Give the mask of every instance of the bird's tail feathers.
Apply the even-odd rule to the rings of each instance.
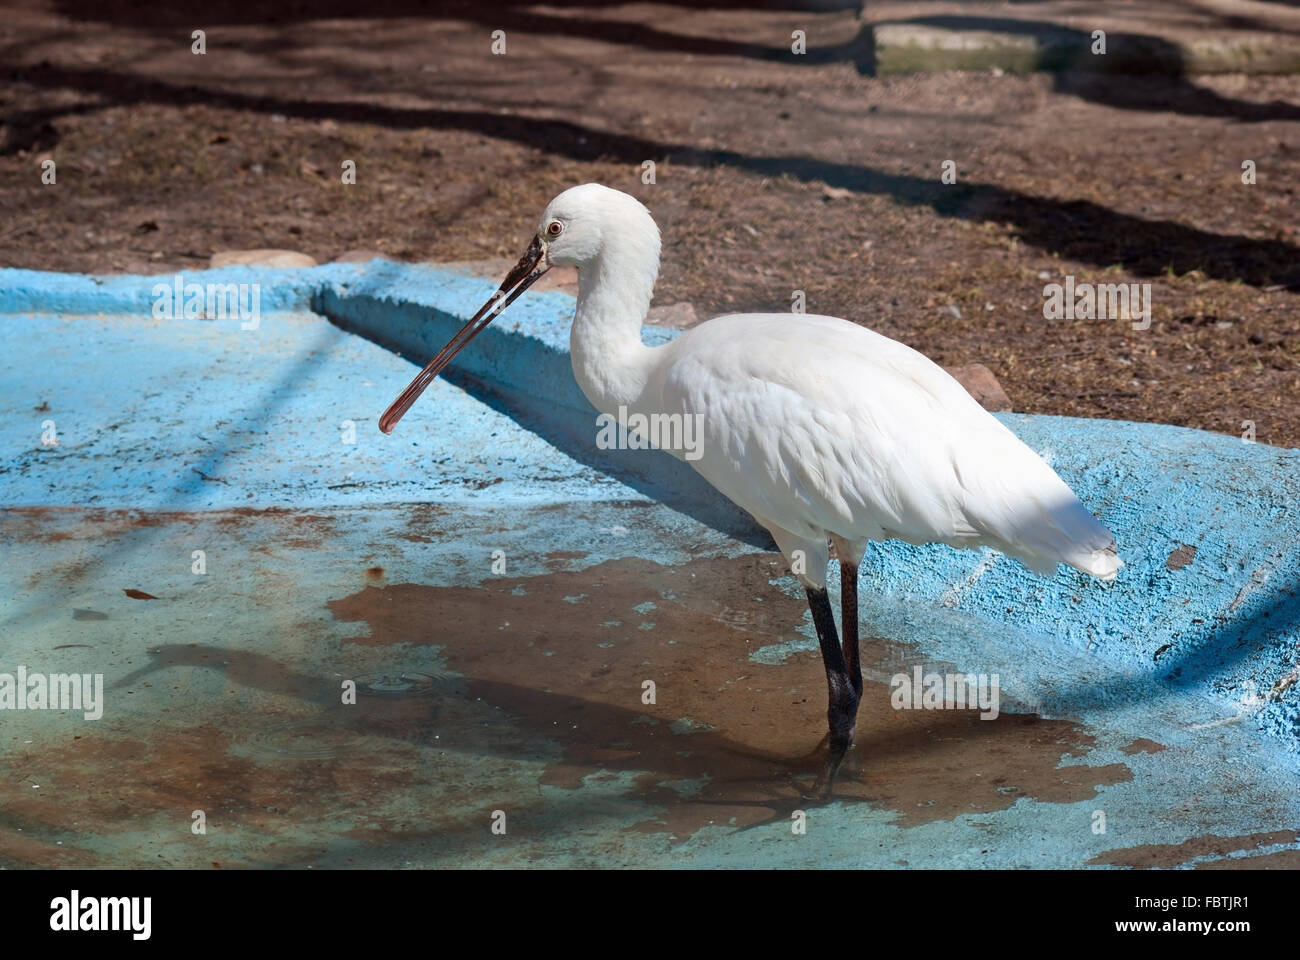
[[[1007,553],[1015,557],[1035,573],[1049,577],[1056,575],[1058,564],[1063,563],[1104,581],[1114,580],[1122,565],[1111,530],[1094,517],[1060,478],[1045,465],[1036,483],[1022,485],[1019,489],[1005,492],[1001,509],[981,511],[982,517],[968,516]]]
[[[1085,556],[1081,555],[1076,558],[1071,558],[1066,561],[1072,567],[1106,582],[1115,580],[1118,572],[1124,565],[1118,554],[1115,544],[1113,542],[1105,548],[1093,551]]]

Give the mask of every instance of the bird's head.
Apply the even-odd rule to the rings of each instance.
[[[537,231],[524,254],[492,296],[439,353],[426,366],[380,418],[379,427],[389,434],[413,403],[466,344],[554,265],[576,265],[580,270],[603,261],[623,262],[626,258],[651,267],[650,286],[658,269],[659,231],[648,210],[632,196],[595,182],[569,188],[553,198],[542,215]]]
[[[582,268],[590,265],[608,251],[609,247],[637,243],[653,246],[656,266],[660,232],[648,210],[629,194],[594,182],[567,189],[553,199],[542,214],[536,237],[547,265],[573,265]]]

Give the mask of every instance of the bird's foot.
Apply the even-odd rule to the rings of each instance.
[[[805,799],[824,802],[830,800],[836,777],[852,744],[852,729],[847,736],[837,736],[829,737],[828,750],[821,770],[810,792],[803,795]]]

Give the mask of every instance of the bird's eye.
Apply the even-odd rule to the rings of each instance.
[[[547,232],[549,236],[554,237],[559,235],[563,228],[562,224],[558,221],[552,221],[547,228]]]

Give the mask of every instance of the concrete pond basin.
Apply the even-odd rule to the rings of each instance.
[[[101,711],[1,708],[0,864],[9,867],[1098,867],[1287,867],[1300,865],[1300,626],[1299,452],[1171,426],[1010,414],[998,416],[1057,469],[1116,535],[1126,567],[1110,586],[1064,569],[1048,581],[995,554],[884,542],[867,553],[860,583],[866,688],[854,751],[830,801],[807,800],[824,730],[825,682],[803,594],[760,529],[676,461],[657,451],[597,449],[595,416],[570,374],[566,331],[574,300],[562,292],[527,294],[466,351],[387,438],[374,421],[422,363],[494,289],[496,280],[379,261],[295,270],[232,268],[184,275],[184,284],[257,284],[260,318],[156,315],[165,277],[92,277],[0,270],[0,399],[2,675],[102,674]],[[895,709],[895,678],[915,671],[999,677],[998,711]]]

